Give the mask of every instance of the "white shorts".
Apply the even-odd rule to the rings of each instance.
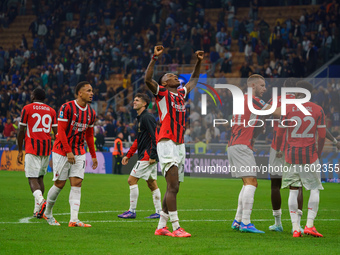
[[[46,174],[48,165],[49,163],[49,156],[39,156],[32,154],[26,154],[25,157],[25,168],[24,166],[25,172],[25,176],[28,178],[38,178],[39,176],[43,176]]]
[[[284,151],[281,158],[277,158],[276,155],[276,150],[272,148],[270,148],[269,162],[268,171],[272,176],[278,176],[282,177],[282,167],[284,166],[285,162],[285,156]]]
[[[322,190],[324,189],[321,183],[321,173],[316,170],[318,170],[319,160],[317,159],[314,163],[310,164],[292,164],[286,163],[285,166],[288,170],[283,172],[282,183],[282,189],[292,187],[300,187],[304,186],[306,190],[316,190],[314,189]]]
[[[130,175],[139,179],[149,180],[150,179],[157,180],[157,163],[155,163],[151,165],[150,166],[149,161],[137,161],[132,170],[130,174]]]
[[[185,145],[183,144],[177,144],[175,143],[171,140],[163,140],[158,142],[157,147],[157,151],[162,172],[163,175],[166,176],[166,172],[170,169],[170,167],[174,165],[178,167],[178,171],[179,181],[182,182],[184,181],[184,175],[185,153]]]
[[[84,179],[84,175],[86,163],[86,154],[80,155],[75,155],[75,164],[72,164],[68,162],[67,157],[56,153],[52,152],[53,170],[53,181],[59,180],[62,181],[66,180],[70,177],[77,177],[83,179]]]
[[[254,155],[253,156],[253,152],[248,146],[241,144],[236,144],[238,145],[229,146],[227,150],[228,158],[232,177],[240,178],[247,177],[256,177],[257,175],[257,167]]]

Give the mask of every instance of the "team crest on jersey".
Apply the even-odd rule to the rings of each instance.
[[[62,118],[63,118],[63,111],[60,111],[59,117]]]

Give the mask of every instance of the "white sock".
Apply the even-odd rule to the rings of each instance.
[[[244,190],[244,187],[246,186],[242,186],[242,188],[239,194],[238,201],[238,205],[236,213],[235,218],[236,221],[241,222],[242,220],[242,213],[243,209],[242,204],[242,198]]]
[[[298,203],[297,198],[298,200],[298,195],[299,191],[297,190],[290,190],[289,196],[288,203],[291,219],[292,224],[293,228],[293,231],[300,231],[300,226],[298,220],[298,213],[297,215],[298,207]]]
[[[33,194],[33,195],[38,203],[38,204],[42,204],[41,203],[44,199],[43,195],[42,194],[41,190],[38,189],[34,191]]]
[[[282,212],[280,208],[279,210],[273,210],[273,215],[275,219],[275,225],[277,225],[277,226],[282,224],[281,219]]]
[[[160,218],[159,223],[157,229],[161,229],[165,227],[167,223],[167,222],[169,219],[169,214],[164,213],[166,212],[161,211],[160,214]]]
[[[242,199],[242,205],[243,209],[242,216],[242,220],[243,224],[247,225],[251,222],[250,219],[251,214],[253,206],[254,201],[254,197],[256,189],[256,187],[252,185],[246,185],[244,188]]]
[[[307,227],[310,228],[314,226],[314,220],[316,216],[318,211],[320,195],[320,191],[318,190],[311,190],[308,204],[308,208],[307,223]]]
[[[300,227],[301,225],[301,218],[303,214],[302,210],[298,209],[297,213],[298,215],[298,223]]]
[[[50,189],[47,196],[47,203],[45,211],[45,214],[49,219],[52,215],[52,210],[54,205],[61,190],[62,189],[60,189],[54,185],[50,188]]]
[[[171,221],[172,225],[173,231],[177,230],[180,227],[179,222],[178,215],[177,211],[169,211],[170,223]]]
[[[79,209],[80,205],[81,193],[81,187],[71,187],[69,198],[70,210],[71,214],[70,219],[71,222],[76,222],[79,220],[78,217]]]
[[[39,204],[36,198],[34,198],[34,212],[32,213],[35,213],[39,211]]]
[[[139,193],[138,185],[136,183],[135,185],[131,185],[130,188],[130,206],[129,211],[133,212],[134,214],[136,211],[137,204]]]
[[[155,207],[155,212],[159,214],[162,208],[161,201],[161,193],[158,187],[156,190],[152,191],[153,202]]]

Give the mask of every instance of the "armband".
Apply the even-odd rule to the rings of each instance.
[[[158,56],[154,55],[152,57],[153,60],[157,61],[158,60]]]

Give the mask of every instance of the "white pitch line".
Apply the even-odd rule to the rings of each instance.
[[[34,217],[26,217],[21,219],[20,218],[19,223],[31,223],[28,221]]]
[[[89,221],[89,223],[152,223],[157,221],[151,220],[126,220],[122,219],[120,220],[107,220]],[[182,220],[181,218],[181,222],[231,222],[234,220],[232,219],[222,219],[218,220],[214,219],[191,220]],[[42,224],[42,223],[46,224],[44,220],[37,222],[28,222],[30,221],[24,222],[0,222],[0,224]],[[272,217],[271,219],[253,219],[252,222],[266,222],[273,221]],[[315,221],[340,221],[340,219],[318,219]],[[65,222],[61,221],[59,223],[67,224],[68,222],[69,221]],[[282,221],[290,221],[290,219],[282,219]]]
[[[236,211],[236,209],[179,209],[176,211],[185,212],[195,212],[214,211]],[[122,210],[109,210],[105,211],[95,211],[83,212],[79,212],[79,214],[91,214],[114,213],[120,213],[124,211]],[[272,209],[254,209],[254,211],[272,211]],[[136,212],[150,212],[155,211],[150,209],[151,210],[136,210]],[[56,213],[52,215],[68,215],[71,213]],[[321,209],[318,211],[339,211],[337,210]],[[288,208],[286,208],[282,210],[288,210]]]
[[[180,209],[177,211],[184,212],[195,212],[214,211],[236,211],[236,209],[184,209]],[[119,213],[123,211],[121,210],[110,210],[106,211],[95,211],[81,212],[78,213],[82,214],[94,214],[113,213]],[[18,220],[20,221],[17,223],[34,223],[29,221],[32,219],[33,219],[33,217],[26,217]],[[58,216],[63,215],[70,215],[70,213],[55,213],[54,215]],[[136,210],[136,212],[151,212],[154,210]],[[270,211],[273,209],[255,209],[253,210],[260,211]],[[318,211],[339,211],[337,210],[332,210],[322,209]],[[9,222],[0,222],[0,224],[7,223],[11,223]],[[116,221],[119,222],[121,221]],[[135,222],[137,221],[132,221]],[[14,223],[16,222],[11,222]],[[38,222],[33,222],[36,223]]]

